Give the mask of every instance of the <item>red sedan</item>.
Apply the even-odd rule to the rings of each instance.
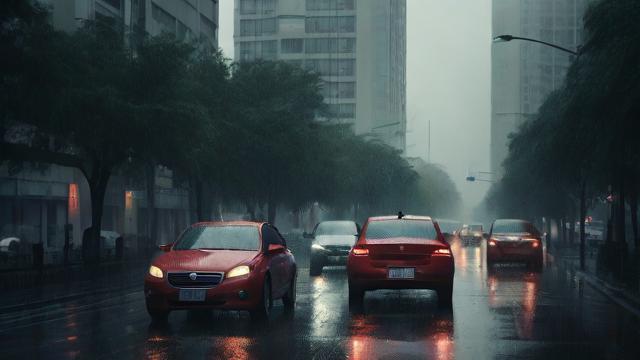
[[[451,306],[454,271],[454,261],[449,244],[445,240],[437,224],[430,217],[418,216],[405,216],[401,214],[397,216],[373,217],[368,219],[358,240],[349,255],[347,264],[349,287],[349,305],[361,306],[366,290],[387,289],[432,289],[437,291],[440,306]]]
[[[186,309],[210,309],[248,310],[253,317],[263,318],[268,316],[274,300],[281,298],[286,309],[293,309],[295,303],[296,265],[294,257],[287,247],[284,239],[275,227],[266,223],[242,222],[212,222],[195,224],[184,231],[175,243],[160,246],[165,253],[154,259],[145,278],[144,293],[148,312],[153,320],[166,320],[170,311]]]

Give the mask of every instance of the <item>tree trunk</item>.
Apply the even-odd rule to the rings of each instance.
[[[267,205],[268,218],[268,222],[272,224],[275,224],[276,216],[277,205],[275,201],[272,199],[270,199]]]
[[[247,212],[249,213],[250,217],[250,219],[248,220],[255,221],[256,219],[256,215],[255,202],[250,201],[246,201],[245,205],[246,205]]]
[[[631,217],[631,223],[633,231],[634,245],[636,252],[640,254],[640,238],[638,234],[639,229],[638,228],[638,195],[637,188],[635,188],[635,184],[632,183],[631,186],[629,200],[630,209]]]
[[[156,166],[154,162],[148,162],[145,169],[146,175],[147,209],[147,213],[148,229],[147,234],[151,243],[147,245],[157,244],[158,239],[157,232],[157,219],[155,209],[156,200],[155,193],[156,178],[155,174]]]
[[[110,175],[109,171],[99,166],[95,166],[91,176],[88,179],[90,189],[91,205],[91,215],[92,221],[91,226],[88,232],[88,237],[84,239],[83,248],[83,254],[85,255],[85,262],[92,263],[98,263],[100,259],[100,238],[101,224],[103,213],[104,200],[107,186]],[[88,249],[84,249],[85,245]]]
[[[196,217],[198,222],[206,221],[204,206],[204,193],[203,195],[204,190],[203,181],[197,178],[194,182],[194,197],[196,208]]]
[[[618,197],[616,205],[617,206],[615,228],[615,241],[621,243],[626,243],[625,235],[626,219],[625,220],[626,214],[625,191],[624,184],[624,178],[621,173],[619,181],[619,188]]]
[[[576,222],[574,216],[571,217],[571,222],[569,228],[569,244],[573,246],[575,242],[575,224]]]
[[[580,229],[579,227],[580,235],[580,266],[581,270],[585,270],[585,228],[586,210],[587,212],[586,205],[586,185],[583,181],[580,196]]]

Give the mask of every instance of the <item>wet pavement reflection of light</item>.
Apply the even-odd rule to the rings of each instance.
[[[437,307],[437,295],[432,291],[404,290],[400,291],[384,290],[366,293],[363,313],[351,314],[348,309],[347,280],[344,268],[326,268],[321,276],[310,278],[303,254],[295,253],[301,264],[298,280],[298,301],[294,315],[286,314],[278,301],[268,323],[252,322],[246,313],[210,311],[174,312],[166,325],[149,325],[141,290],[116,292],[102,298],[93,298],[26,312],[0,314],[0,344],[3,359],[49,358],[162,359],[184,358],[239,359],[302,358],[335,359],[490,359],[494,358],[595,359],[639,358],[640,327],[637,321],[563,268],[551,261],[540,274],[519,266],[501,266],[487,270],[484,257],[485,245],[465,246],[455,243],[451,246],[456,262],[453,310],[442,310]]]

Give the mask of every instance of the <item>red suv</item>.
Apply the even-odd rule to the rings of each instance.
[[[400,213],[398,216],[373,217],[368,219],[358,240],[349,254],[347,266],[349,287],[349,303],[353,306],[361,306],[366,290],[387,289],[432,289],[437,291],[440,306],[451,306],[454,271],[454,261],[450,247],[441,233],[438,224],[429,217],[421,216],[405,216]]]
[[[195,224],[184,231],[175,243],[160,246],[165,253],[154,259],[145,278],[144,289],[147,310],[153,320],[166,320],[169,312],[174,310],[211,308],[237,310],[248,310],[252,316],[261,318],[268,316],[274,300],[282,299],[286,309],[293,309],[296,297],[296,265],[294,257],[288,249],[285,241],[276,228],[266,223],[244,222],[210,222]]]

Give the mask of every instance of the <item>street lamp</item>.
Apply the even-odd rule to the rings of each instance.
[[[493,38],[493,42],[508,42],[513,40],[517,40],[528,41],[538,43],[555,48],[562,51],[569,53],[576,56],[579,55],[579,52],[566,48],[547,42],[539,40],[529,38],[521,37],[506,34],[504,35],[500,35]]]

